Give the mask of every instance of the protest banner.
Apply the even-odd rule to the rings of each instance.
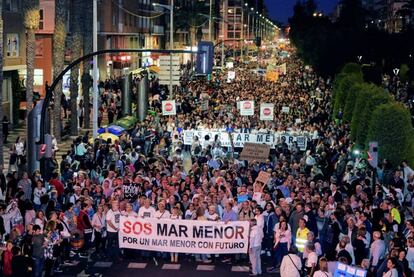
[[[283,142],[286,143],[290,148],[295,142],[301,151],[305,151],[307,147],[307,143],[309,139],[309,138],[305,136],[301,136],[288,134],[282,134],[280,135],[275,137],[276,141],[276,144],[283,143]]]
[[[231,147],[231,144],[228,133],[224,131],[197,130],[185,130],[183,133],[183,139],[184,145],[192,145],[194,137],[198,137],[201,144],[204,144],[207,135],[210,142],[213,142],[216,135],[218,135],[218,139],[220,140],[220,145],[223,147]],[[233,143],[234,141],[234,147],[244,147],[244,144],[247,142],[266,144],[270,146],[274,146],[274,134],[260,134],[238,133],[232,133]]]
[[[260,182],[264,184],[267,184],[270,179],[271,175],[271,174],[265,171],[260,171],[258,177],[256,179],[257,182]]]
[[[240,155],[240,159],[242,160],[246,160],[250,162],[255,161],[261,162],[265,162],[268,158],[270,153],[270,146],[265,144],[249,143],[248,142],[244,144],[244,147]]]
[[[245,143],[265,144],[270,146],[273,150],[277,144],[284,142],[290,147],[295,143],[296,143],[301,151],[305,151],[307,147],[307,143],[309,139],[309,137],[302,135],[295,135],[288,133],[272,133],[267,134],[263,133],[249,134],[251,133],[232,133],[233,143],[234,141],[234,147],[240,148],[244,147]],[[202,130],[195,130],[193,129],[189,130],[183,130],[183,139],[184,145],[192,145],[195,137],[197,137],[201,144],[204,144],[207,135],[211,144],[217,134],[219,138],[221,147],[231,147],[231,144],[228,133],[224,131],[212,131],[208,129]]]
[[[288,106],[283,106],[281,111],[283,112],[281,113],[289,113],[290,109]]]
[[[175,100],[164,100],[166,101],[162,101],[162,113],[164,116],[175,115],[176,115],[176,107]]]
[[[260,107],[260,120],[273,120],[274,118],[274,104],[266,103],[262,103]]]
[[[245,116],[250,116],[254,115],[254,101],[238,101],[240,102],[239,106],[240,110],[240,115]]]
[[[228,71],[228,75],[227,79],[230,80],[234,80],[236,76],[235,71]]]
[[[120,220],[119,241],[119,248],[137,249],[164,252],[171,252],[196,254],[226,254],[247,253],[248,249],[249,229],[249,222],[245,221],[235,221],[226,223],[213,221],[177,220],[149,218],[144,219],[134,216],[121,216]]]
[[[209,105],[209,100],[205,99],[207,100],[202,100],[201,103],[201,111],[208,111]]]

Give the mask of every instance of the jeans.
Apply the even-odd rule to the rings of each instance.
[[[252,272],[254,275],[258,275],[262,274],[261,263],[261,246],[257,246],[259,247],[253,247],[249,249],[249,256],[252,267]]]
[[[33,258],[33,274],[32,272],[33,277],[42,277],[43,267],[44,269],[45,258],[43,257],[41,258]]]
[[[107,232],[107,244],[108,256],[114,258],[119,258],[120,254],[120,251],[118,237],[118,232]]]
[[[279,267],[281,264],[283,257],[288,254],[288,252],[287,243],[278,243],[277,247],[275,249],[275,254],[274,267]]]
[[[208,260],[207,255],[205,254],[195,254],[195,257],[196,261],[203,261],[203,262]]]

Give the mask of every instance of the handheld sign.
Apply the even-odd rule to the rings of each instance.
[[[175,100],[165,100],[167,101],[162,101],[162,113],[164,116],[175,115],[176,115],[176,107]]]

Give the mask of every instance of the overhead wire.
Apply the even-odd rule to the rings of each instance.
[[[153,19],[161,16],[165,14],[165,12],[158,13],[157,15],[152,16],[148,16],[140,15],[130,11],[125,8],[121,6],[113,0],[110,1],[120,9],[129,14],[135,17],[149,19]]]

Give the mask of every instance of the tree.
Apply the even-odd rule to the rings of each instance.
[[[2,98],[3,94],[3,89],[2,91],[3,85],[3,35],[3,18],[2,14],[3,0],[0,0],[0,120],[2,120],[3,116],[3,100]],[[0,165],[4,166],[3,165],[4,163],[3,150],[3,131],[1,127],[0,129]]]
[[[414,133],[411,124],[410,112],[400,103],[392,102],[394,103],[388,103],[381,105],[375,109],[369,122],[368,141],[378,141],[378,150],[380,159],[387,159],[395,166],[401,163],[402,160],[408,159],[413,157],[413,139]]]
[[[27,36],[26,45],[27,48],[26,53],[26,63],[27,67],[26,86],[26,99],[27,103],[26,108],[27,115],[32,110],[33,106],[34,75],[35,61],[35,50],[36,46],[35,35],[36,30],[38,30],[39,26],[40,17],[39,8],[39,0],[24,0],[24,25],[26,29]]]
[[[364,91],[357,94],[357,98],[355,106],[353,113],[351,125],[351,138],[355,140],[356,143],[362,147],[366,146],[368,129],[372,114],[376,107],[382,104],[389,103],[392,101],[391,96],[383,89],[372,84],[364,85]]]
[[[335,95],[334,101],[333,112],[334,116],[338,115],[340,111],[344,111],[346,100],[350,90],[352,86],[358,83],[362,83],[362,76],[360,76],[356,74],[343,74],[339,76],[341,77],[335,80],[334,89],[334,97]]]
[[[65,49],[66,33],[66,20],[67,0],[56,0],[55,5],[55,31],[53,37],[53,77],[56,78],[59,73],[63,70],[64,64]],[[60,81],[56,87],[54,91],[54,112],[53,110],[54,118],[54,136],[59,143],[61,140],[62,123],[61,120],[61,98],[63,93],[62,88],[62,82]]]
[[[343,112],[343,120],[348,123],[352,121],[353,113],[355,106],[358,93],[359,94],[366,90],[367,90],[367,86],[370,86],[366,83],[356,83],[351,86],[347,95]]]
[[[72,0],[72,10],[71,14],[72,18],[71,23],[71,27],[72,33],[70,43],[70,47],[72,51],[72,60],[78,59],[81,55],[82,46],[82,42],[81,23],[82,25],[81,16],[82,4],[82,0]],[[70,121],[70,125],[71,135],[76,136],[78,133],[78,107],[77,103],[78,93],[79,65],[75,65],[71,70],[70,81],[70,104],[71,108]]]

